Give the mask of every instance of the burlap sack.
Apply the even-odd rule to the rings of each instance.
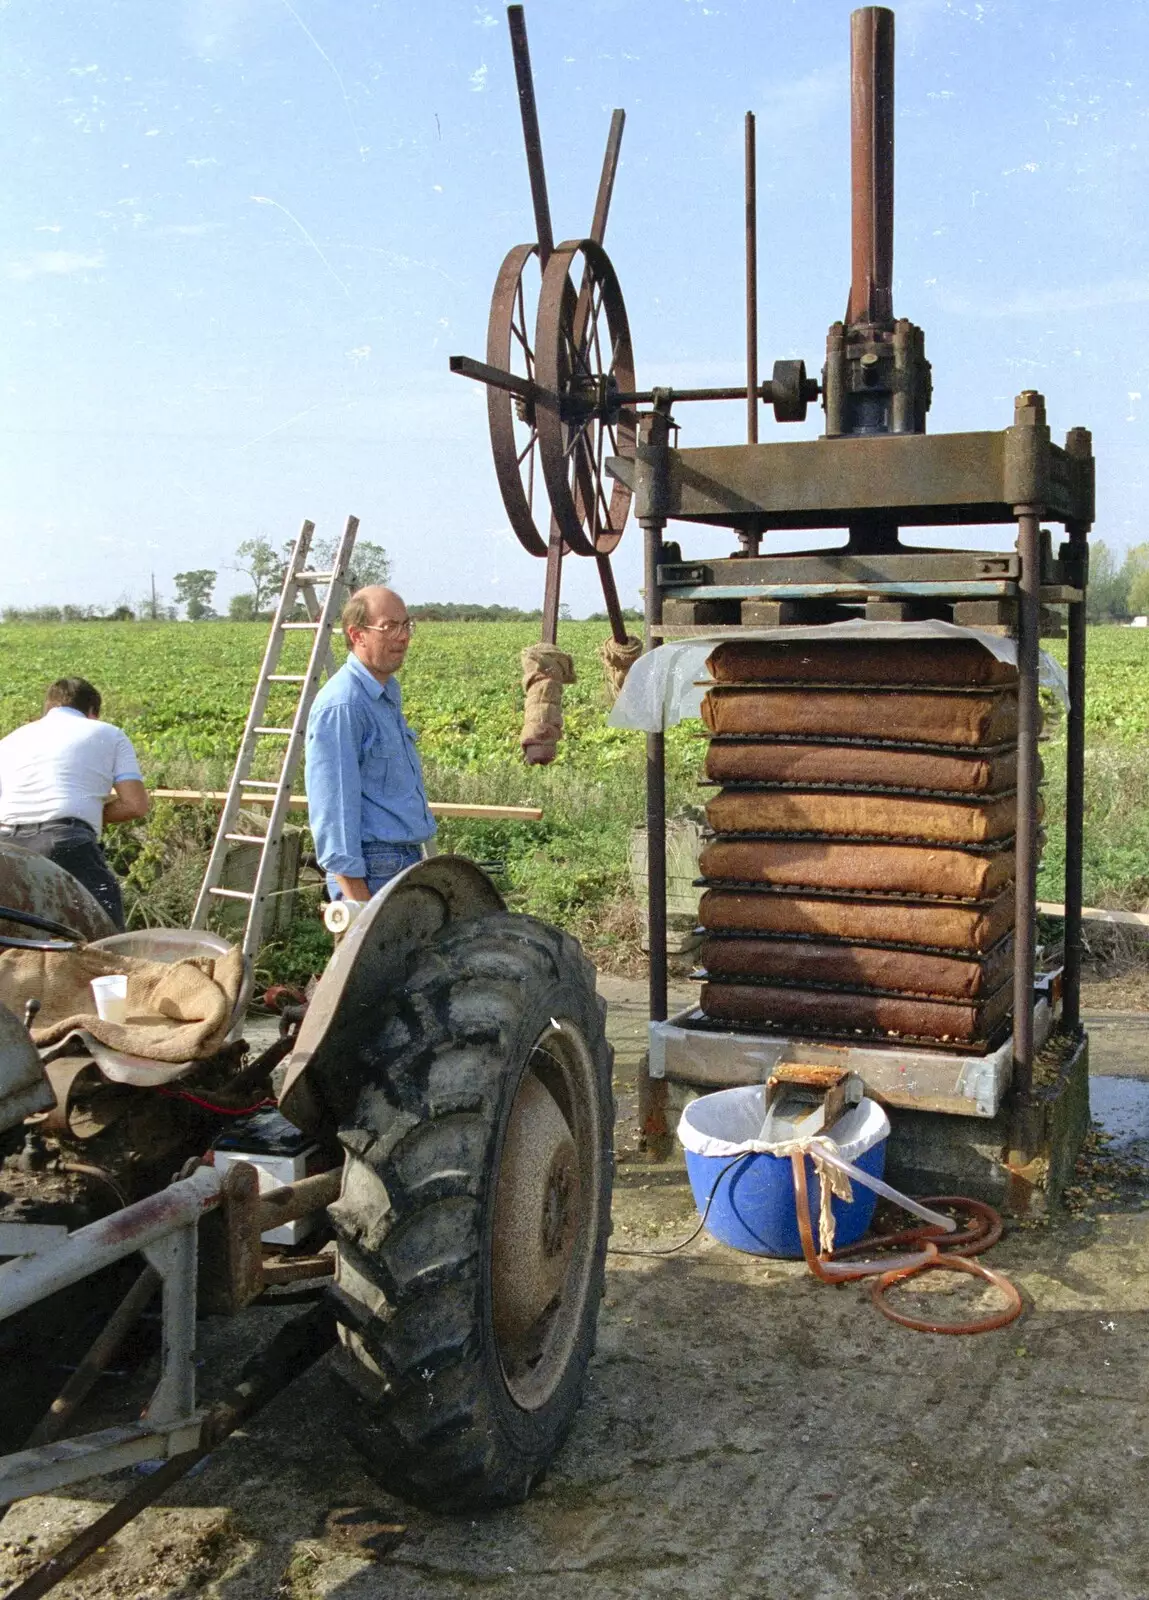
[[[0,1001],[19,1015],[29,997],[42,1001],[31,1036],[40,1047],[58,1042],[77,1029],[85,1029],[109,1048],[158,1062],[174,1063],[205,1058],[219,1051],[228,1031],[243,977],[243,953],[236,947],[218,958],[199,958],[173,963],[154,962],[83,946],[75,951],[61,954],[15,949],[0,952]],[[116,973],[128,975],[127,1020],[123,1023],[104,1021],[97,1016],[90,979]]]
[[[699,924],[708,931],[754,932],[858,940],[880,940],[935,949],[985,953],[1014,927],[1014,893],[1010,886],[987,905],[973,906],[938,903],[912,903],[875,899],[802,896],[798,894],[711,889],[704,892],[699,905]]]
[[[710,674],[718,683],[826,682],[866,684],[884,687],[898,684],[960,686],[1016,684],[1016,667],[999,661],[977,641],[964,639],[921,639],[870,641],[858,640],[728,641],[718,645],[706,662]]]
[[[716,833],[819,833],[893,839],[922,839],[972,845],[1005,838],[1015,832],[1016,802],[1013,796],[979,802],[933,800],[891,795],[868,795],[780,790],[758,791],[726,790],[713,797],[706,806],[707,823]]]
[[[523,727],[520,736],[520,745],[527,764],[548,764],[554,760],[563,728],[561,707],[563,686],[576,681],[572,658],[553,645],[538,644],[525,648],[521,654],[525,698]]]
[[[976,753],[963,754],[897,750],[872,746],[767,742],[729,742],[715,740],[708,744],[705,762],[706,777],[719,782],[755,782],[798,785],[877,786],[893,789],[994,795],[1010,791],[1017,785],[1017,756],[1014,748],[993,756]]]
[[[959,694],[839,689],[742,688],[729,686],[709,689],[702,701],[701,716],[711,733],[876,739],[941,745],[994,746],[1017,739],[1017,697],[1013,691]]]
[[[1004,849],[982,854],[925,845],[863,844],[816,840],[747,841],[720,839],[705,845],[700,858],[700,874],[709,881],[762,883],[780,886],[933,896],[950,899],[983,900],[992,898],[1014,879],[1013,851]]]
[[[821,984],[950,999],[976,999],[995,992],[1012,976],[1013,938],[1004,938],[982,959],[810,940],[762,939],[729,937],[704,939],[699,952],[698,963],[712,981],[749,979],[784,984]]]
[[[766,986],[707,983],[702,986],[700,1009],[712,1019],[777,1030],[839,1035],[859,1033],[924,1039],[937,1043],[985,1043],[1010,1012],[1013,988],[1008,984],[982,1002],[950,1002],[863,993]]]
[[[642,641],[628,635],[624,643],[620,643],[610,636],[600,646],[599,655],[603,665],[609,700],[612,704],[619,694],[631,667],[643,652]]]

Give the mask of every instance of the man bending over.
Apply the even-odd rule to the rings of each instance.
[[[101,695],[83,678],[63,678],[48,687],[41,718],[19,728],[0,741],[0,840],[8,840],[65,868],[96,898],[119,930],[124,928],[124,916],[120,886],[106,859],[99,837],[104,826],[144,817],[150,805],[134,749],[122,729],[100,721]]]

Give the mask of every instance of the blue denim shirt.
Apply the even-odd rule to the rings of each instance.
[[[350,653],[345,663],[320,690],[309,715],[306,738],[306,781],[311,827],[322,870],[348,877],[368,877],[363,848],[366,843],[421,843],[436,834],[436,824],[428,809],[415,738],[402,713],[400,688],[393,677],[383,685]]]

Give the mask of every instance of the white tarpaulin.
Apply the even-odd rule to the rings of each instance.
[[[715,634],[666,643],[641,656],[632,666],[607,721],[610,726],[658,733],[686,718],[699,717],[707,683],[703,681],[706,659],[719,643],[730,642],[732,634]],[[879,622],[861,619],[814,626],[794,626],[740,630],[737,642],[777,640],[788,642],[851,639],[959,638],[974,639],[1000,661],[1017,666],[1017,646],[1014,640],[938,620],[909,623]],[[1068,708],[1068,684],[1063,668],[1043,651],[1039,662],[1041,686],[1055,693],[1064,707]]]

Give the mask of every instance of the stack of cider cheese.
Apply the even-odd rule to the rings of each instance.
[[[718,645],[707,663],[713,680],[701,710],[710,735],[705,777],[719,787],[706,807],[712,837],[702,852],[702,1012],[712,1019],[772,1031],[989,1048],[1003,1032],[1011,1004],[1017,713],[1017,672],[972,638],[731,641]]]

